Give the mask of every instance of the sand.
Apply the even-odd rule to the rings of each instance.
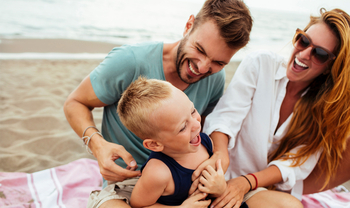
[[[103,59],[80,59],[70,60],[12,59],[6,60],[0,59],[0,139],[0,172],[25,172],[30,173],[65,164],[81,158],[96,159],[87,153],[78,135],[70,128],[63,111],[63,105],[66,98],[91,71],[100,63]],[[43,53],[51,52],[66,53],[107,53],[115,46],[114,44],[69,40],[5,39],[1,39],[0,46],[0,53],[22,53],[26,52]],[[232,77],[239,62],[231,62],[227,68],[227,84]],[[99,129],[102,117],[102,108],[93,111],[96,124]]]

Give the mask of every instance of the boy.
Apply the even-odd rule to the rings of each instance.
[[[201,129],[201,118],[186,94],[168,82],[154,79],[146,79],[141,77],[131,84],[123,94],[118,104],[117,111],[123,124],[131,131],[143,140],[143,146],[152,151],[148,160],[142,168],[142,175],[134,187],[129,204],[133,207],[142,207],[154,205],[186,205],[189,207],[208,207],[211,200],[204,200],[208,193],[213,197],[217,197],[221,195],[226,188],[226,183],[219,159],[216,164],[218,170],[216,172],[210,165],[203,171],[198,188],[197,194],[193,195],[188,198],[188,194],[191,184],[191,177],[193,172],[201,163],[209,158],[212,154],[212,144],[211,140],[207,135],[200,133]]]

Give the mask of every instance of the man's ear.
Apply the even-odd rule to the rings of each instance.
[[[163,150],[164,146],[160,142],[156,141],[153,139],[145,139],[143,142],[143,146],[148,149],[155,152],[159,152]]]
[[[184,31],[183,36],[186,36],[192,28],[194,23],[195,19],[194,15],[191,15],[186,23],[186,25]]]

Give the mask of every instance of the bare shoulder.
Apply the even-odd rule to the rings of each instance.
[[[157,159],[152,159],[150,160],[149,160],[142,172],[142,177],[147,178],[147,180],[151,180],[157,184],[159,185],[164,184],[168,184],[172,179],[172,175],[170,170],[166,164],[161,161]]]

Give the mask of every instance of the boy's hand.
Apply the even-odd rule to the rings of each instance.
[[[199,179],[200,184],[199,182],[198,189],[199,191],[213,195],[214,197],[218,197],[222,194],[223,194],[227,186],[224,176],[224,172],[222,168],[221,162],[221,158],[216,161],[217,172],[209,165],[202,171],[202,175]]]
[[[180,206],[182,208],[206,208],[210,206],[211,200],[205,200],[208,194],[204,193],[202,193],[197,190],[196,192],[195,192],[184,201]]]

